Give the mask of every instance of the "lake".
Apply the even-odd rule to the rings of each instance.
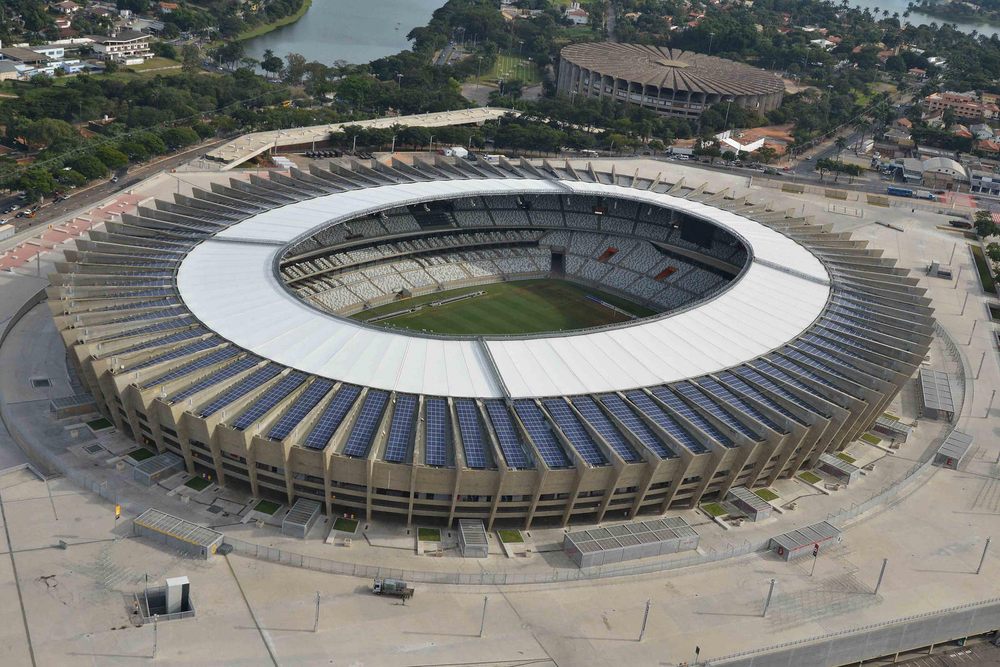
[[[299,21],[245,42],[247,55],[258,59],[268,48],[282,58],[289,53],[299,53],[309,61],[317,61],[330,65],[337,59],[359,64],[397,53],[411,46],[405,36],[414,28],[426,25],[434,11],[444,4],[444,0],[313,0],[311,7]]]
[[[849,0],[852,7],[859,5],[863,8],[875,9],[876,7],[880,10],[887,10],[891,16],[895,12],[899,12],[900,20],[915,25],[928,25],[932,23],[942,24],[947,23],[956,23],[959,30],[970,33],[974,30],[987,36],[1000,31],[1000,26],[987,23],[954,21],[924,14],[918,11],[911,12],[910,16],[906,19],[902,18],[903,13],[907,11],[908,0]]]

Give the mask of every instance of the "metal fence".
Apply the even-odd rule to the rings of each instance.
[[[708,660],[703,663],[704,667],[728,666],[733,667],[797,667],[801,665],[813,665],[817,666],[853,664],[876,658],[987,633],[1000,628],[1000,598],[991,599],[849,629],[816,637],[779,644],[763,649],[746,651]]]

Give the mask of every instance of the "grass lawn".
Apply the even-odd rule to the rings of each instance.
[[[151,451],[145,448],[140,448],[128,452],[127,456],[135,461],[139,462],[145,460],[154,456],[155,454]]]
[[[820,477],[813,473],[808,471],[805,471],[799,474],[799,478],[804,481],[811,484],[815,484],[821,482],[822,480]]]
[[[861,434],[860,439],[865,442],[872,445],[878,445],[882,442],[881,438],[869,433],[866,433],[862,435]]]
[[[108,429],[113,427],[113,423],[103,417],[101,417],[96,419],[86,422],[87,426],[93,431],[98,431]]]
[[[836,456],[840,459],[850,464],[854,464],[857,459],[843,452],[839,452]]]
[[[985,291],[992,294],[996,294],[996,287],[994,279],[991,272],[990,265],[984,254],[982,247],[977,244],[975,245],[970,245],[982,286]]]
[[[420,541],[437,542],[441,541],[440,529],[430,528],[418,528],[418,538]]]
[[[280,508],[280,505],[274,502],[267,500],[260,500],[254,508],[254,510],[265,514],[272,515]]]
[[[762,488],[755,491],[754,492],[757,496],[766,501],[769,502],[773,501],[779,498],[778,494],[766,488]]]
[[[492,69],[482,74],[482,81],[495,84],[501,79],[505,81],[516,79],[520,80],[526,86],[534,85],[540,83],[542,79],[540,68],[533,62],[516,54],[500,53],[497,57],[496,63]]]
[[[724,516],[728,513],[719,503],[705,503],[700,506],[702,510],[706,511],[713,518]]]
[[[354,519],[349,519],[342,517],[338,517],[334,524],[333,529],[339,531],[353,534],[357,531],[358,521]]]
[[[893,419],[899,421],[900,417],[890,412],[884,412],[883,415],[889,419]]]
[[[364,320],[403,309],[471,292],[484,291],[484,295],[440,306],[430,307],[381,321],[379,325],[444,334],[512,335],[576,329],[626,321],[630,318],[587,298],[591,294],[637,316],[648,316],[655,312],[615,297],[562,280],[543,279],[500,283],[445,291],[385,305],[355,314],[354,319]]]
[[[210,486],[211,482],[204,478],[196,475],[185,482],[185,486],[193,489],[197,491],[201,491]],[[273,511],[268,513],[273,515]]]
[[[502,541],[509,544],[518,543],[523,543],[523,538],[518,530],[509,529],[497,530]]]

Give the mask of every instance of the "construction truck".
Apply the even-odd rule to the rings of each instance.
[[[372,592],[377,595],[390,595],[403,598],[404,600],[412,597],[414,592],[413,588],[407,586],[406,582],[395,579],[390,579],[376,578],[373,583]]]

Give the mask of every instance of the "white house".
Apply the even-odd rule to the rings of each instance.
[[[573,2],[569,8],[565,10],[564,17],[576,25],[585,25],[589,23],[589,13],[585,10],[581,8],[579,2]]]
[[[93,50],[107,61],[122,62],[126,64],[133,64],[151,58],[153,54],[150,48],[150,35],[130,30],[124,30],[110,37],[94,36]]]

